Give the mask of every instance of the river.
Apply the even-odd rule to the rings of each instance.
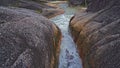
[[[77,10],[76,8],[71,8],[67,6],[69,5],[65,4],[60,4],[60,7],[65,10],[65,13],[55,17],[50,20],[52,21],[61,29],[62,35],[63,36],[62,41],[60,46],[60,50],[59,63],[59,68],[82,68],[82,65],[80,57],[79,57],[77,49],[75,44],[68,30],[69,22],[70,19],[74,14]]]

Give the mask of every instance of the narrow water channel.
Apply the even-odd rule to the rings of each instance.
[[[73,16],[77,9],[75,8],[71,8],[67,6],[69,5],[65,4],[60,4],[60,7],[64,9],[65,11],[65,13],[61,15],[55,17],[51,19],[61,30],[63,36],[60,48],[62,49],[60,49],[59,64],[59,68],[82,68],[82,65],[81,60],[78,54],[75,43],[74,42],[68,31],[68,27],[70,18]]]

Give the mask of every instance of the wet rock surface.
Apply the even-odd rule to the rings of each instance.
[[[84,68],[119,68],[120,66],[120,62],[119,64],[120,58],[119,60],[120,53],[119,49],[120,41],[120,15],[120,9],[119,0],[110,0],[112,1],[105,0],[105,2],[98,0],[93,1],[93,3],[91,0],[93,6],[89,6],[88,10],[91,10],[87,12],[84,12],[76,13],[76,15],[72,18],[70,22],[70,26],[69,26],[74,40],[76,43],[77,44],[80,55],[83,61],[83,64]],[[106,7],[101,6],[101,4],[107,4]],[[99,9],[97,6],[100,6],[100,7]],[[96,9],[95,7],[94,9],[95,6],[96,4]],[[112,2],[112,6],[111,4]]]
[[[57,25],[52,24],[52,22],[45,18],[41,15],[36,13],[33,11],[25,9],[16,8],[12,8],[0,7],[0,68],[57,68],[59,52],[59,48],[61,36],[60,30],[55,26]]]

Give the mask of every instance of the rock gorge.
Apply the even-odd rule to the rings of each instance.
[[[60,46],[62,37],[61,31],[56,24],[49,20],[51,18],[64,13],[64,10],[58,7],[59,2],[57,3],[47,2],[52,0],[0,0],[0,68],[58,68],[59,62]],[[69,1],[69,5],[72,6],[77,6],[81,5],[83,6],[87,6],[87,10],[78,11],[71,19],[69,23],[69,29],[72,37],[77,46],[78,51],[79,49],[79,54],[82,60],[83,68],[120,68],[120,48],[120,17],[120,0],[68,0]],[[70,57],[66,57],[70,59],[72,58]],[[63,1],[67,1],[67,0],[63,0]]]

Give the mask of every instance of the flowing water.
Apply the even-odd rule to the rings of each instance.
[[[60,4],[60,7],[64,9],[65,11],[65,13],[61,15],[55,17],[51,19],[61,30],[63,36],[60,48],[59,64],[59,68],[82,68],[82,65],[81,60],[79,56],[77,51],[76,46],[72,38],[69,33],[68,28],[70,18],[73,16],[77,9],[75,8],[71,8],[66,5],[68,4]]]

